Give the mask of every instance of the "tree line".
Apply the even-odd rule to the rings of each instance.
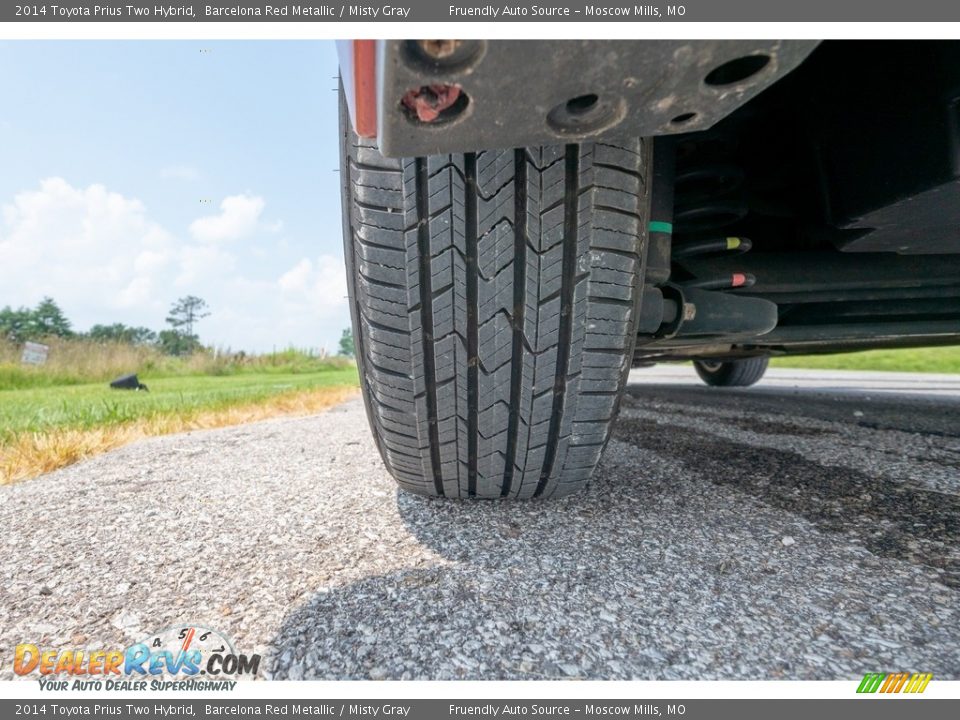
[[[210,314],[207,303],[199,297],[189,295],[178,299],[172,304],[166,319],[168,327],[158,332],[142,326],[129,326],[122,323],[95,324],[87,332],[77,332],[58,304],[51,297],[44,297],[34,308],[20,307],[15,309],[8,305],[0,310],[0,337],[12,342],[40,341],[46,338],[83,339],[96,342],[114,342],[135,345],[152,345],[168,355],[186,355],[201,349],[202,345],[195,331],[195,324]]]
[[[131,326],[121,323],[95,324],[87,332],[75,332],[71,323],[57,303],[51,297],[44,297],[35,308],[20,307],[15,309],[8,305],[0,310],[0,338],[19,344],[28,341],[41,341],[46,338],[53,337],[156,347],[163,353],[171,355],[188,355],[203,348],[194,327],[196,323],[210,315],[207,303],[199,297],[189,295],[178,299],[173,303],[165,320],[169,327],[158,332],[142,326]],[[355,352],[352,330],[348,328],[343,330],[339,343],[338,355],[354,358]]]

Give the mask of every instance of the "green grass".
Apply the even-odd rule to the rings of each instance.
[[[0,485],[37,476],[145,437],[245,423],[280,416],[313,414],[353,396],[358,383],[357,369],[352,360],[295,349],[261,355],[205,350],[183,357],[164,356],[154,347],[53,338],[46,340],[50,348],[46,365],[35,367],[20,364],[21,346],[0,339]],[[132,371],[150,388],[149,393],[110,389],[109,380]]]
[[[830,355],[816,355],[773,358],[770,364],[775,367],[793,368],[857,370],[944,373],[960,373],[960,346],[913,348],[888,350],[876,350]]]
[[[30,387],[22,389],[0,391],[0,443],[24,432],[43,432],[58,429],[88,429],[121,424],[168,414],[183,414],[203,410],[216,410],[235,405],[253,403],[284,394],[311,389],[357,386],[357,372],[355,366],[328,366],[321,370],[295,372],[269,369],[258,372],[251,369],[225,375],[183,376],[155,378],[150,376],[142,378],[149,386],[150,392],[112,390],[104,382],[47,387]]]

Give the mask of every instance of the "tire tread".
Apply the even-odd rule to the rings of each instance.
[[[709,385],[719,387],[746,387],[757,383],[764,375],[768,367],[769,359],[766,355],[722,362],[717,370],[710,370],[701,363],[694,360],[694,364],[697,374]]]
[[[641,140],[393,160],[381,157],[371,141],[360,139],[344,126],[345,243],[363,389],[372,428],[385,463],[402,488],[430,496],[530,497],[566,494],[585,485],[609,437],[631,361],[646,242],[648,144]]]

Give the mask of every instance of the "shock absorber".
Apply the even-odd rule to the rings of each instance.
[[[744,172],[736,165],[726,161],[689,162],[690,157],[670,139],[658,138],[654,148],[654,157],[647,272],[638,325],[638,357],[642,358],[672,343],[688,341],[692,338],[740,338],[761,335],[776,327],[777,305],[762,299],[730,294],[721,291],[752,286],[755,276],[745,272],[707,274],[700,268],[695,275],[684,264],[685,260],[707,256],[747,253],[753,246],[750,238],[723,232],[748,214],[748,206],[742,192]],[[697,263],[698,268],[709,267],[709,263]],[[677,170],[678,157],[682,159],[681,169]]]
[[[666,320],[677,316],[677,300],[672,296],[677,294],[667,285],[671,270],[671,252],[673,224],[675,148],[670,138],[660,137],[654,141],[652,173],[651,202],[646,258],[645,280],[637,326],[638,337],[644,338],[643,343],[652,340]],[[670,295],[671,299],[665,299],[665,295]]]
[[[661,286],[669,280],[671,262],[674,206],[675,160],[675,148],[671,139],[666,137],[655,139],[652,179],[652,185],[646,277],[647,284],[651,286]]]

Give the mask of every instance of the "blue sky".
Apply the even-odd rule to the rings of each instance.
[[[161,329],[168,306],[178,297],[191,293],[206,299],[213,313],[197,327],[204,343],[257,352],[286,346],[335,348],[341,331],[349,322],[343,274],[338,172],[336,62],[335,44],[325,41],[115,41],[2,41],[0,51],[0,305],[33,305],[44,295],[55,297],[79,331],[95,323],[122,322]]]

